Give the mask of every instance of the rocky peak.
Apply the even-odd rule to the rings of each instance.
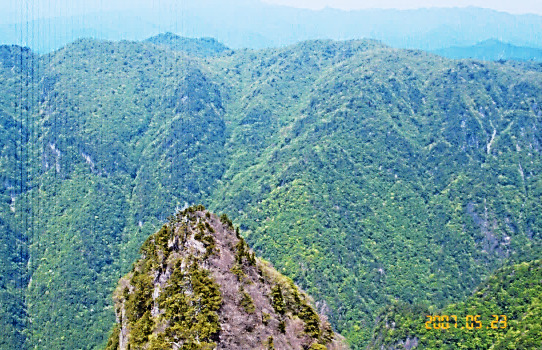
[[[318,349],[347,349],[344,343],[332,330],[325,316],[318,315],[309,296],[295,286],[292,280],[282,275],[267,262],[255,256],[225,214],[219,217],[205,210],[204,206],[196,206],[177,213],[157,232],[148,238],[141,248],[142,257],[135,263],[131,272],[121,279],[114,294],[117,322],[106,349]]]

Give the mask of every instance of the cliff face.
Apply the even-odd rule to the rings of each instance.
[[[226,216],[218,217],[199,206],[189,208],[170,218],[169,222],[147,240],[141,248],[142,257],[134,265],[132,271],[120,280],[114,296],[116,307],[117,322],[106,349],[324,349],[346,349],[345,345],[333,332],[325,317],[316,313],[310,297],[294,285],[293,281],[282,275],[268,263],[256,257]]]

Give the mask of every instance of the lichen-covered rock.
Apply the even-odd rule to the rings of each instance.
[[[116,306],[117,324],[113,330],[106,350],[119,349],[232,349],[347,349],[346,345],[332,330],[325,317],[317,314],[309,297],[294,285],[293,281],[282,275],[267,262],[257,258],[225,215],[219,217],[206,211],[203,206],[196,206],[177,213],[169,222],[147,240],[141,248],[142,258],[135,263],[132,271],[121,279],[114,295]]]

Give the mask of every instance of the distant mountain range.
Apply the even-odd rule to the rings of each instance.
[[[349,40],[366,38],[379,40],[392,47],[431,50],[453,47],[471,46],[488,39],[497,38],[512,45],[542,48],[542,17],[537,15],[516,15],[479,8],[438,8],[409,10],[379,9],[348,11],[327,8],[318,11],[273,5],[257,1],[241,0],[224,1],[208,0],[193,2],[174,2],[165,0],[159,2],[160,8],[135,3],[128,11],[91,13],[73,16],[51,16],[22,23],[12,23],[4,16],[0,16],[0,43],[27,46],[38,52],[49,52],[82,37],[113,40],[142,40],[160,33],[170,32],[189,37],[212,37],[232,48],[261,48],[280,47],[306,40],[319,39]]]
[[[542,49],[537,48],[516,46],[494,39],[484,41],[472,46],[458,47],[453,47],[435,50],[433,52],[445,57],[457,59],[468,58],[491,61],[502,60],[525,60],[542,61]]]

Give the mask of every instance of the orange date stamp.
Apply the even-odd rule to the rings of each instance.
[[[508,320],[506,315],[491,315],[491,320],[483,319],[481,315],[468,315],[464,317],[459,317],[456,315],[426,315],[428,320],[425,323],[425,328],[429,330],[446,330],[451,328],[468,330],[483,329],[506,329],[508,326]]]

